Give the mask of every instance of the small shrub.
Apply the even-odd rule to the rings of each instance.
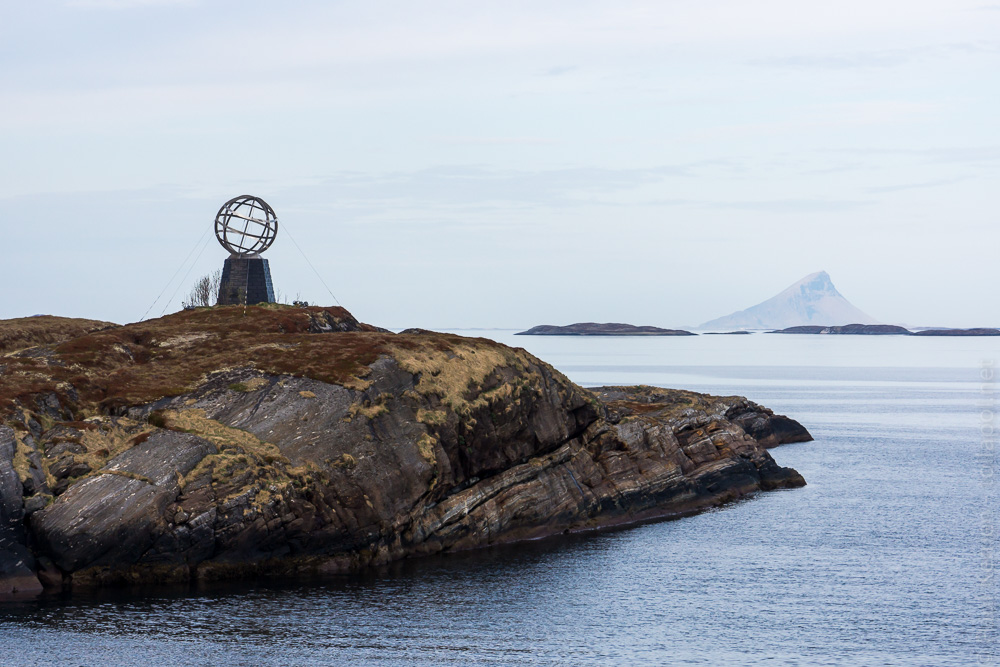
[[[347,453],[343,453],[337,460],[332,463],[334,467],[345,469],[350,469],[355,467],[357,463],[356,458]]]

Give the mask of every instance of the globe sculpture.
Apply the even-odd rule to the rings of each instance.
[[[277,233],[278,221],[272,207],[257,196],[243,195],[225,202],[217,214],[215,221],[215,234],[221,245],[235,255],[259,254],[268,248],[273,242]]]
[[[273,303],[275,299],[268,261],[259,255],[271,246],[277,234],[278,221],[273,208],[262,199],[251,195],[241,195],[226,202],[219,210],[215,218],[215,233],[219,243],[231,254],[225,261],[219,288],[218,305],[250,305],[258,303]]]

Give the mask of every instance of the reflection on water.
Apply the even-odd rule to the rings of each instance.
[[[803,421],[818,439],[772,451],[779,463],[797,468],[810,483],[802,489],[771,493],[696,517],[583,536],[571,536],[499,549],[409,561],[367,576],[296,582],[273,581],[182,590],[169,589],[62,596],[0,607],[0,652],[4,664],[329,664],[342,662],[496,664],[967,664],[997,648],[997,584],[983,567],[983,552],[996,554],[997,544],[982,535],[982,514],[996,507],[996,487],[978,477],[978,361],[993,351],[978,338],[961,341],[918,339],[925,349],[908,348],[899,365],[863,364],[873,354],[864,341],[853,358],[850,339],[833,341],[844,368],[821,363],[786,365],[779,337],[745,336],[692,339],[735,342],[758,360],[752,369],[695,362],[672,366],[655,354],[674,355],[670,342],[626,339],[572,341],[567,351],[551,338],[530,349],[585,384],[642,382],[670,386],[678,375],[692,380],[684,386],[719,394],[741,393]],[[935,358],[903,366],[916,353]],[[572,366],[583,355],[591,361]]]

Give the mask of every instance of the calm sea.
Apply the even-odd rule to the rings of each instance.
[[[749,335],[684,338],[566,338],[514,337],[507,331],[463,331],[527,348],[582,384],[651,384],[748,397],[805,423],[817,440],[772,450],[778,462],[798,469],[809,483],[806,488],[769,493],[696,517],[486,551],[415,560],[364,577],[305,582],[261,582],[196,590],[171,589],[70,596],[0,606],[0,664],[312,665],[350,663],[401,664],[578,664],[949,665],[990,664],[1000,659],[998,617],[998,464],[989,429],[999,427],[994,416],[1000,385],[982,380],[981,371],[1000,360],[1000,341],[993,339]]]

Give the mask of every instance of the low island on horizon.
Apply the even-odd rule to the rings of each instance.
[[[772,331],[765,333],[788,334],[800,334],[847,335],[892,335],[915,336],[1000,336],[1000,329],[992,328],[981,328],[959,329],[945,328],[929,329],[912,331],[904,327],[896,325],[868,324],[855,323],[841,326],[798,326]]]
[[[514,335],[550,335],[573,336],[693,336],[697,334],[685,330],[673,329],[668,329],[652,326],[639,326],[621,323],[602,323],[586,322],[563,326],[549,325],[540,325],[518,333]]]
[[[933,337],[938,336],[1000,336],[1000,329],[984,327],[962,329],[958,328],[939,328],[911,330],[898,325],[853,323],[844,325],[804,325],[772,330],[764,330],[763,333],[817,335],[892,335]],[[573,324],[564,326],[540,325],[513,335],[564,336],[695,336],[700,334],[684,330],[659,328],[654,326],[638,326],[621,323],[590,323]],[[701,335],[727,335],[750,334],[754,332],[747,330],[735,330],[733,331],[704,331]]]

